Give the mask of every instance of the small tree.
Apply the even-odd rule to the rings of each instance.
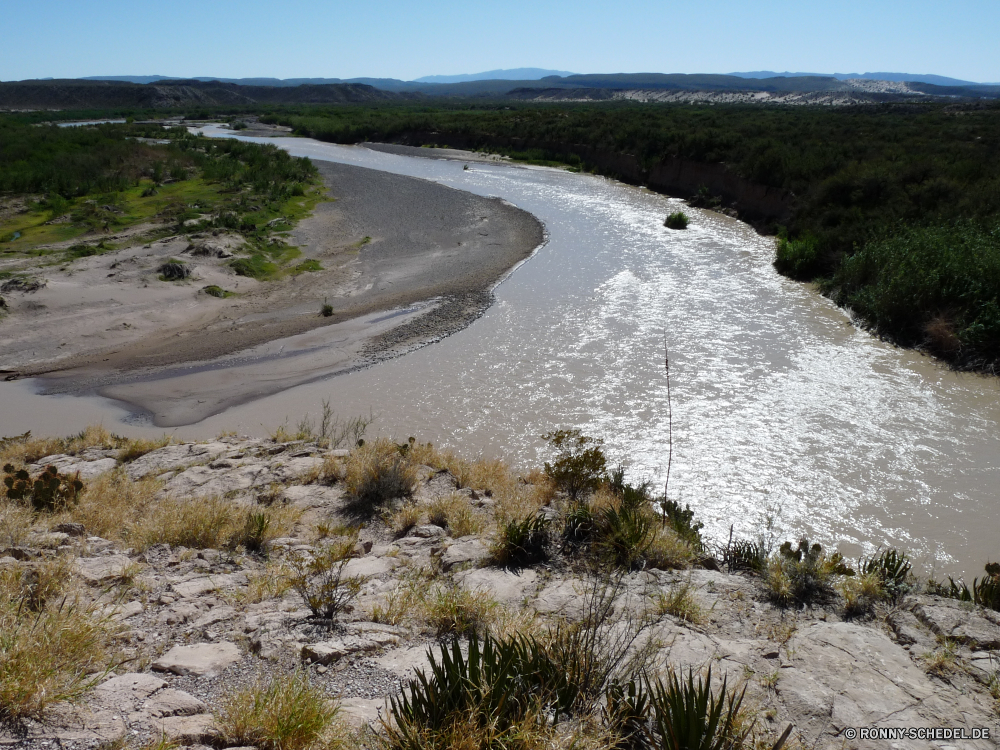
[[[572,500],[576,500],[581,494],[595,490],[606,474],[607,461],[602,448],[603,440],[584,436],[579,429],[551,431],[541,437],[558,450],[556,461],[544,463],[545,474],[553,481],[557,488],[567,493]]]

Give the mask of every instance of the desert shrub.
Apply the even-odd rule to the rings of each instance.
[[[230,297],[234,295],[234,293],[226,290],[216,285],[210,285],[203,287],[202,291],[211,296],[222,299]]]
[[[857,575],[843,578],[838,587],[844,600],[845,616],[849,618],[862,618],[870,616],[878,603],[888,599],[887,593],[879,576],[873,572],[862,572]]]
[[[985,567],[986,574],[982,579],[976,578],[971,588],[961,580],[957,583],[949,577],[950,586],[941,588],[938,593],[953,598],[969,602],[995,610],[1000,612],[1000,563],[988,563]]]
[[[30,509],[15,503],[0,502],[0,547],[19,546],[25,541],[35,521],[34,513]]]
[[[363,578],[346,576],[344,572],[358,539],[350,537],[343,541],[335,542],[316,548],[311,556],[301,552],[291,555],[288,561],[290,585],[301,597],[312,613],[315,620],[332,627],[336,618],[360,592],[363,582]]]
[[[545,473],[553,482],[558,489],[566,493],[574,501],[583,493],[593,492],[605,477],[607,461],[602,449],[603,441],[585,436],[577,429],[551,431],[541,437],[557,450],[557,457],[553,462],[544,464]]]
[[[53,466],[49,465],[35,477],[31,477],[26,469],[17,469],[11,464],[5,464],[3,470],[5,475],[3,482],[8,500],[23,501],[38,512],[52,512],[62,510],[76,503],[84,485],[79,478],[79,473],[72,477],[62,474]]]
[[[490,550],[493,561],[498,565],[514,567],[528,566],[546,559],[550,522],[542,513],[536,513],[523,518],[507,520],[499,525]]]
[[[393,499],[410,496],[416,479],[415,469],[394,443],[382,437],[362,445],[353,451],[346,461],[345,489],[348,496],[354,504],[373,508]]]
[[[664,570],[689,568],[696,559],[698,552],[689,542],[680,536],[668,525],[654,524],[653,533],[643,553],[643,562],[646,567]]]
[[[293,673],[259,678],[253,685],[226,695],[215,715],[217,724],[228,745],[251,745],[262,750],[306,750],[317,746],[333,728],[339,709],[322,688],[311,684],[307,675],[298,671]]]
[[[689,223],[689,218],[685,213],[677,211],[672,213],[667,216],[664,222],[664,226],[671,229],[680,230],[686,229]]]
[[[159,271],[162,279],[168,281],[174,281],[186,279],[191,275],[191,267],[182,261],[170,259],[159,267]]]
[[[736,571],[749,571],[757,573],[763,572],[767,565],[767,555],[763,544],[747,540],[738,540],[724,547],[721,555],[723,563],[730,574]]]
[[[778,554],[769,559],[765,579],[765,584],[772,599],[783,607],[792,604],[808,604],[819,601],[829,600],[833,596],[832,576],[837,575],[854,575],[854,571],[845,564],[839,552],[828,557],[819,544],[809,545],[808,540],[801,539],[797,548],[792,548],[791,542],[785,542],[780,548]]]
[[[334,312],[332,305],[328,304],[323,304],[321,308],[321,316],[325,317],[329,317],[333,316]]]
[[[695,550],[701,551],[704,547],[700,532],[704,525],[701,521],[694,521],[694,512],[689,505],[682,508],[680,504],[675,501],[663,498],[659,503],[664,517],[679,536],[689,542]]]
[[[645,486],[638,488],[627,486],[619,505],[603,508],[598,515],[596,544],[599,550],[608,555],[617,565],[630,570],[641,562],[653,538],[656,521],[654,514],[649,506]]]

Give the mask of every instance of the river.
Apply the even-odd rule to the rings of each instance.
[[[709,539],[724,541],[732,524],[737,536],[753,536],[769,525],[777,541],[801,537],[839,546],[849,557],[890,545],[910,550],[926,572],[975,575],[996,555],[1000,516],[992,511],[998,480],[1000,393],[997,380],[954,372],[915,352],[897,349],[854,327],[846,313],[808,287],[781,277],[771,267],[774,242],[719,214],[684,208],[693,218],[687,231],[667,230],[662,219],[683,202],[607,179],[546,168],[422,159],[292,138],[270,139],[292,153],[419,177],[483,195],[499,196],[537,216],[546,226],[549,241],[496,288],[496,304],[470,327],[440,342],[374,367],[287,390],[176,430],[178,437],[210,437],[226,429],[258,434],[317,410],[324,397],[343,415],[377,412],[381,431],[454,447],[467,456],[500,456],[520,467],[536,466],[549,455],[540,435],[548,429],[573,426],[604,440],[609,458],[626,461],[631,478],[664,483],[668,445],[664,334],[670,351],[674,449],[670,496],[694,507]],[[0,434],[31,428],[37,433],[67,433],[95,420],[125,432],[162,432],[142,425],[122,425],[125,412],[105,399],[36,396],[31,381],[0,383],[0,404],[12,404]]]

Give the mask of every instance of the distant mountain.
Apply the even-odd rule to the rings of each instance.
[[[882,72],[854,73],[834,73],[830,74],[794,72],[753,71],[751,72],[738,72],[727,74],[736,77],[754,79],[763,79],[777,77],[831,77],[839,80],[856,79],[879,80],[895,82],[917,82],[943,86],[958,86],[979,85],[973,82],[930,74],[915,74]]]
[[[218,105],[247,107],[263,103],[288,104],[331,104],[410,100],[418,96],[410,93],[393,93],[362,84],[335,84],[280,86],[257,86],[190,79],[163,79],[147,84],[137,84],[129,81],[68,79],[64,80],[35,80],[0,83],[0,108],[111,108],[124,107],[147,108],[197,107]]]
[[[468,82],[484,80],[514,80],[521,81],[538,80],[551,76],[569,76],[574,74],[570,72],[535,68],[519,68],[515,69],[500,69],[474,74],[450,75],[435,75],[422,77],[414,80],[415,83],[439,83],[443,84]]]

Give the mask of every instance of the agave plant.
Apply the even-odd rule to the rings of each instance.
[[[893,601],[898,601],[909,589],[908,578],[912,565],[905,554],[895,549],[888,549],[879,554],[860,561],[859,568],[862,574],[873,574],[878,577],[888,597]]]
[[[646,682],[652,714],[651,745],[659,750],[736,750],[743,746],[752,728],[752,723],[744,726],[738,717],[745,692],[728,691],[725,678],[718,692],[713,692],[711,685],[712,674],[710,668],[703,679],[699,674],[696,681],[694,670],[689,670],[686,679],[671,670],[666,681]]]

